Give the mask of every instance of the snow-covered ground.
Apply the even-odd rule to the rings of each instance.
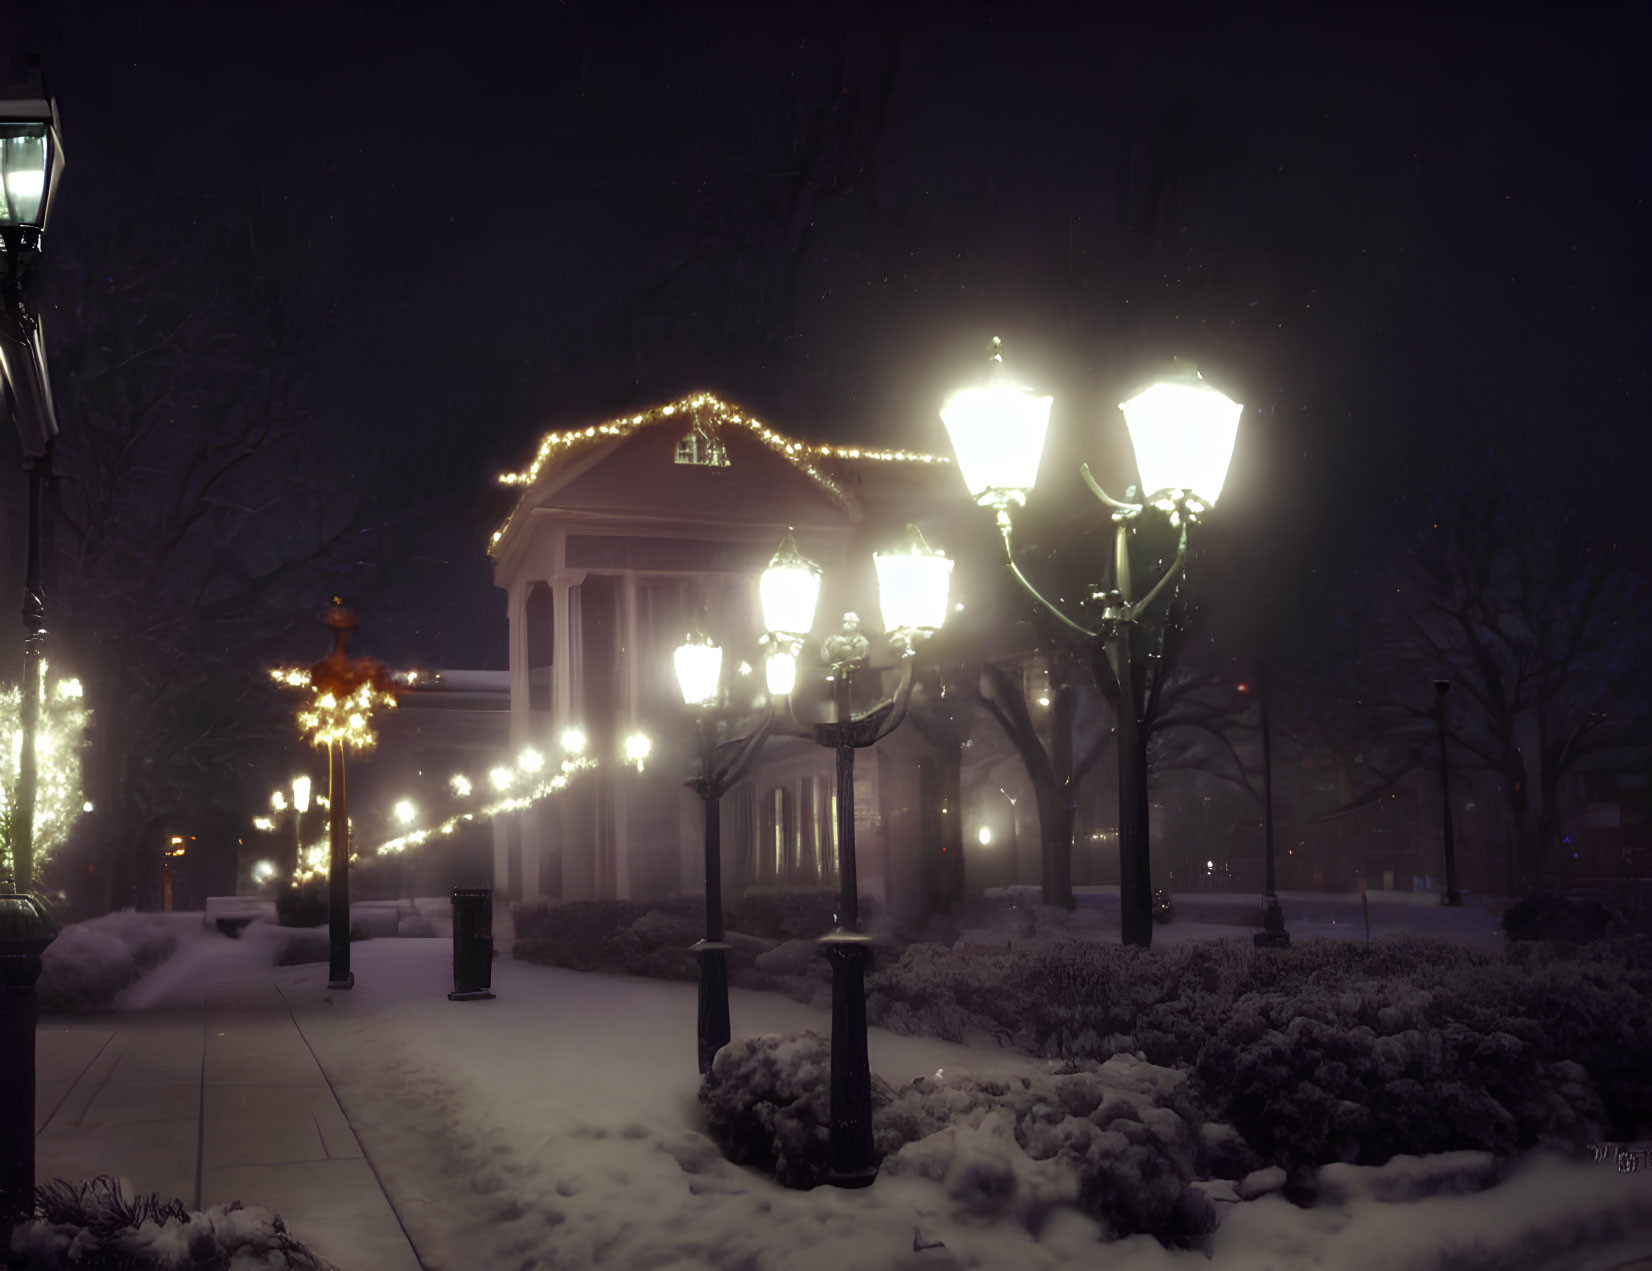
[[[867,1191],[790,1191],[726,1162],[705,1134],[694,1060],[695,986],[573,972],[500,959],[495,966],[496,1001],[449,1003],[451,945],[445,940],[368,941],[355,947],[356,990],[329,995],[322,966],[302,966],[275,972],[422,1258],[432,1271],[490,1268],[785,1269],[1008,1267],[1194,1268],[1212,1265],[1201,1252],[1170,1252],[1144,1235],[1106,1244],[1095,1221],[1061,1207],[1032,1231],[1013,1215],[989,1219],[966,1202],[967,1187],[888,1173]],[[1328,1198],[1304,1211],[1271,1192],[1239,1202],[1228,1184],[1211,1184],[1223,1215],[1212,1249],[1214,1266],[1249,1271],[1337,1268],[1605,1271],[1652,1254],[1652,1173],[1621,1174],[1609,1164],[1533,1155],[1495,1188],[1462,1195],[1477,1160],[1398,1160],[1378,1170],[1336,1166],[1324,1177]],[[896,1085],[934,1072],[1037,1072],[1043,1062],[1003,1051],[871,1031],[873,1071]],[[775,995],[736,991],[731,996],[735,1035],[830,1030],[826,1014]],[[958,1135],[957,1153],[1019,1151],[990,1135]]]

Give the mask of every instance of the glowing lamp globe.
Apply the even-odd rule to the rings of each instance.
[[[54,103],[40,97],[23,97],[0,101],[0,226],[44,229],[53,194],[64,163]]]
[[[766,683],[769,694],[776,697],[787,696],[794,691],[796,680],[796,658],[792,653],[781,652],[772,655],[766,660],[765,667]]]
[[[305,775],[292,779],[293,805],[300,814],[307,812],[310,806],[311,788],[311,779]]]
[[[950,578],[954,562],[943,554],[920,544],[905,553],[874,553],[884,630],[891,632],[930,633],[941,628],[947,616]]]
[[[949,435],[966,488],[978,504],[1000,507],[1024,503],[1026,495],[1036,484],[1053,398],[1003,381],[999,341],[994,341],[992,384],[961,390],[949,397],[940,413]]]
[[[1134,447],[1144,500],[1162,491],[1184,490],[1211,506],[1219,499],[1234,447],[1243,407],[1209,385],[1193,370],[1186,374],[1152,386],[1120,406]]]
[[[707,706],[715,701],[720,683],[723,653],[720,647],[704,639],[696,640],[692,638],[674,650],[674,667],[685,704],[691,706]]]
[[[798,551],[792,532],[789,528],[776,554],[761,576],[759,588],[764,624],[769,633],[799,641],[807,636],[813,625],[821,587],[821,570]]]

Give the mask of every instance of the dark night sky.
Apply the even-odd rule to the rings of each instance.
[[[415,590],[445,597],[411,627],[428,661],[499,661],[504,630],[481,544],[499,503],[490,474],[522,463],[539,432],[707,384],[801,435],[946,449],[935,406],[978,365],[987,334],[1000,333],[1026,378],[1057,393],[1057,427],[1113,429],[1103,462],[1122,463],[1114,403],[1158,356],[1187,351],[1231,394],[1253,405],[1230,487],[1235,515],[1274,525],[1304,566],[1329,562],[1357,519],[1409,489],[1512,453],[1533,497],[1626,493],[1647,464],[1649,94],[1636,7],[998,6],[188,4],[65,2],[6,6],[0,48],[41,52],[61,105],[69,162],[52,234],[84,238],[123,186],[179,213],[256,203],[294,218],[331,293],[362,429],[419,457],[419,472],[386,476],[445,504],[446,559]]]

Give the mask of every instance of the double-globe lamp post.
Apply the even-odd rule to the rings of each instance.
[[[40,572],[40,495],[57,429],[39,319],[27,298],[62,160],[55,104],[42,92],[0,101],[0,370],[13,410],[29,481],[27,548],[23,610],[24,647],[18,788],[12,801],[10,884],[0,896],[0,1232],[34,1210],[37,988],[43,953],[58,931],[44,906],[33,894],[33,840],[37,766],[35,739],[41,695],[41,663],[45,631]]]
[[[979,504],[994,511],[1009,569],[1034,600],[1068,631],[1089,643],[1098,678],[1109,674],[1118,689],[1119,829],[1122,942],[1149,948],[1152,935],[1145,713],[1152,681],[1162,654],[1166,610],[1187,560],[1189,533],[1217,500],[1225,480],[1243,408],[1205,382],[1190,363],[1178,363],[1177,373],[1121,404],[1142,482],[1125,493],[1140,502],[1115,500],[1099,486],[1084,463],[1079,471],[1094,496],[1111,509],[1116,528],[1112,586],[1090,588],[1090,608],[1069,613],[1047,598],[1019,568],[1012,541],[1013,517],[1036,485],[1053,399],[1011,381],[1005,376],[1000,341],[994,339],[987,384],[955,392],[941,410],[966,487]],[[1131,541],[1144,536],[1175,541],[1170,562],[1142,595],[1132,568]]]
[[[687,783],[702,799],[704,818],[705,937],[694,946],[699,972],[697,1051],[700,1074],[709,1073],[717,1051],[730,1040],[731,1031],[728,998],[728,979],[722,895],[720,844],[720,805],[722,796],[748,774],[773,723],[772,697],[760,722],[744,735],[735,735],[741,714],[731,701],[723,673],[725,661],[722,648],[701,634],[692,636],[674,651],[674,667],[684,702],[696,712],[699,749],[698,775]]]
[[[823,639],[821,652],[833,690],[833,718],[802,731],[836,754],[836,819],[840,897],[835,929],[821,939],[833,970],[830,1111],[829,1183],[846,1188],[868,1187],[878,1175],[873,1145],[864,979],[871,941],[862,929],[859,912],[855,848],[854,755],[892,733],[905,718],[910,699],[914,655],[918,641],[940,629],[947,616],[952,560],[929,548],[912,526],[913,543],[906,552],[873,553],[884,629],[899,655],[900,677],[896,693],[857,713],[853,708],[855,675],[868,663],[871,645],[854,613],[845,613],[840,631]],[[772,697],[790,696],[795,679],[797,655],[812,629],[822,580],[819,567],[801,555],[789,532],[759,584],[765,621],[775,653],[767,667]]]

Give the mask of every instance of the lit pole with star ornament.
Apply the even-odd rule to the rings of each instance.
[[[348,633],[359,626],[359,619],[336,598],[324,620],[334,633],[334,646],[326,656],[306,670],[274,670],[271,674],[280,684],[309,690],[310,700],[297,714],[300,730],[311,744],[327,748],[329,763],[329,989],[350,989],[354,984],[349,945],[349,829],[346,782],[346,750],[366,751],[377,742],[371,723],[374,707],[394,708],[397,704],[396,683],[390,672],[375,659],[348,655],[345,646]]]

